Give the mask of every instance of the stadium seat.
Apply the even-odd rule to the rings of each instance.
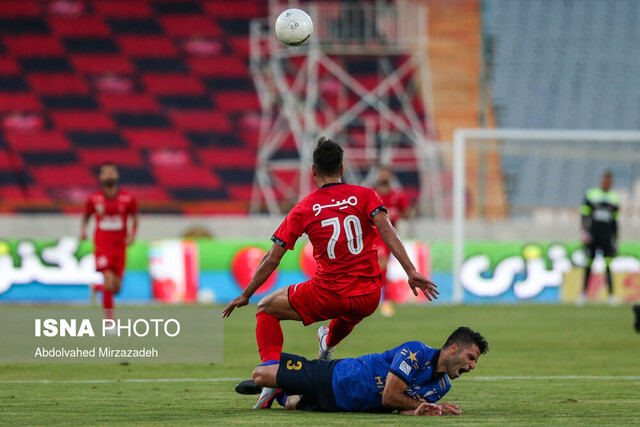
[[[40,11],[35,1],[23,0],[6,0],[2,2],[2,8],[0,8],[0,17],[5,18],[35,17],[39,15]]]
[[[102,131],[115,129],[115,123],[108,114],[98,111],[76,110],[74,111],[61,111],[51,112],[50,116],[58,129],[69,131],[90,131],[97,130]]]
[[[120,166],[123,183],[137,194],[142,203],[167,203],[171,201],[240,201],[232,210],[242,211],[250,197],[259,132],[260,108],[248,67],[249,41],[247,32],[249,19],[267,15],[267,3],[251,1],[153,1],[103,0],[82,4],[77,9],[61,9],[54,4],[33,0],[6,1],[0,5],[0,114],[33,113],[38,117],[40,130],[0,130],[0,182],[0,199],[28,203],[17,210],[32,211],[31,200],[47,204],[53,200],[77,203],[96,188],[97,167],[105,161],[113,161]],[[24,170],[22,178],[18,179],[15,170]],[[67,209],[51,206],[36,209]],[[208,205],[207,212],[215,212],[215,207]]]
[[[154,97],[145,93],[119,94],[112,94],[109,93],[97,95],[97,99],[103,109],[109,112],[158,112],[160,108]]]
[[[68,73],[58,73],[52,74],[39,72],[30,74],[27,78],[27,80],[32,90],[41,95],[56,94],[85,94],[89,93],[89,87],[86,81],[79,75]]]
[[[77,164],[72,165],[56,166],[43,166],[31,168],[31,173],[37,183],[43,187],[70,187],[92,183],[96,181],[95,175],[91,173],[87,167]]]
[[[213,188],[218,189],[223,182],[207,168],[199,167],[194,165],[190,165],[185,168],[175,167],[154,167],[153,173],[157,181],[170,189],[181,188]],[[190,172],[184,173],[185,169]]]
[[[122,133],[125,138],[133,147],[140,148],[147,148],[151,149],[156,148],[169,148],[186,149],[189,145],[188,140],[179,132],[172,130],[146,129],[142,130],[136,129],[125,129]]]
[[[173,42],[168,37],[162,36],[154,36],[127,35],[118,37],[118,43],[123,53],[132,57],[175,57],[178,53]]]
[[[0,113],[5,113],[13,111],[36,111],[42,109],[42,104],[39,98],[33,94],[28,92],[0,92]]]
[[[71,61],[75,69],[79,72],[90,75],[95,74],[101,74],[106,72],[117,73],[132,73],[135,69],[128,57],[112,54],[86,54],[76,54],[71,57]]]
[[[8,36],[4,38],[4,43],[9,53],[18,57],[43,56],[62,56],[65,52],[63,45],[57,38],[47,35],[25,35],[21,36]]]
[[[93,6],[98,14],[106,18],[110,18],[114,17],[119,18],[149,18],[153,12],[148,2],[140,1],[120,0],[112,0],[108,1],[100,1],[94,2]]]
[[[41,151],[70,151],[72,147],[71,143],[64,133],[56,130],[57,131],[27,132],[7,132],[4,137],[11,149],[19,152],[28,151],[40,152]]]
[[[91,15],[86,15],[79,17],[72,17],[56,16],[50,17],[48,21],[54,33],[58,34],[60,36],[88,36],[109,37],[111,32],[109,26],[99,16]]]
[[[132,168],[145,166],[138,151],[128,148],[121,149],[115,148],[104,149],[98,148],[94,149],[84,149],[78,150],[78,156],[82,163],[94,168],[106,162],[112,162],[120,166]]]

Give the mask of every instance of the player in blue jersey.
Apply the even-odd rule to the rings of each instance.
[[[253,373],[253,379],[258,386],[278,388],[282,391],[273,397],[288,409],[329,412],[397,412],[408,415],[460,415],[461,411],[458,405],[447,402],[435,405],[451,389],[450,381],[475,368],[478,358],[488,350],[488,343],[480,334],[467,327],[460,327],[451,334],[441,349],[432,348],[418,341],[407,342],[386,352],[339,360],[309,360],[296,355],[282,353],[279,362],[266,363],[257,367]]]

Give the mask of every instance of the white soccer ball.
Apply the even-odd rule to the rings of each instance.
[[[280,41],[286,45],[291,46],[299,46],[305,44],[309,39],[313,32],[313,23],[310,16],[303,10],[293,8],[284,11],[280,14],[275,23],[275,32]]]

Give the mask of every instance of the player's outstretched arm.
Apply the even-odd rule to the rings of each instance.
[[[135,241],[135,237],[137,232],[139,220],[138,215],[139,214],[135,213],[131,215],[131,227],[128,231],[126,238],[126,244],[127,246],[131,245]]]
[[[80,238],[80,240],[86,240],[87,238],[87,232],[86,232],[90,218],[91,215],[85,214],[84,214],[81,221]]]
[[[391,252],[401,265],[408,276],[408,282],[413,291],[414,295],[418,296],[418,288],[421,289],[426,298],[429,300],[437,299],[439,293],[436,289],[437,285],[432,282],[418,272],[409,257],[396,230],[392,225],[386,212],[379,212],[373,219],[375,225],[378,229],[383,240]]]
[[[399,377],[393,373],[389,372],[383,392],[382,397],[382,404],[388,408],[398,410],[399,413],[405,415],[441,415],[439,405],[435,405],[428,403],[423,400],[417,400],[408,396],[404,393],[408,385]]]
[[[274,243],[272,246],[262,259],[247,288],[242,292],[240,296],[231,301],[227,307],[223,310],[222,317],[229,317],[233,310],[237,307],[241,307],[247,305],[251,296],[259,289],[278,266],[283,256],[286,252],[286,249]]]
[[[402,415],[421,416],[438,416],[443,415],[442,411],[438,405],[426,402],[423,401],[417,409],[413,410],[398,411],[398,414]]]

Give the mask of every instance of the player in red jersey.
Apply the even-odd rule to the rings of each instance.
[[[376,188],[377,193],[381,198],[387,210],[391,224],[395,227],[399,219],[405,219],[409,217],[410,211],[409,201],[404,192],[397,189],[393,189],[391,184],[393,176],[391,169],[386,166],[382,166],[379,170]],[[377,235],[376,244],[378,251],[378,259],[382,275],[383,289],[383,302],[380,306],[381,314],[385,317],[389,318],[394,316],[395,312],[391,298],[387,278],[387,268],[390,255],[390,251],[378,233]]]
[[[280,289],[261,299],[258,305],[256,334],[260,356],[265,365],[278,363],[284,340],[279,320],[296,320],[308,325],[319,321],[331,319],[329,329],[323,326],[318,330],[319,358],[329,359],[336,345],[352,331],[356,324],[376,310],[380,299],[381,278],[375,241],[377,227],[383,240],[403,267],[409,278],[409,285],[417,296],[419,288],[428,299],[437,298],[436,285],[420,274],[410,260],[397,233],[391,224],[384,205],[373,189],[341,183],[344,170],[342,148],[332,140],[321,138],[313,154],[312,172],[318,189],[305,198],[292,209],[272,237],[273,245],[262,260],[247,288],[224,309],[222,317],[228,317],[235,308],[247,305],[250,298],[277,267],[286,251],[293,249],[296,241],[303,233],[307,234],[312,244],[317,267],[315,275],[311,280]],[[254,409],[270,406],[277,390],[264,388]]]
[[[130,192],[120,189],[119,184],[119,174],[116,165],[112,163],[101,164],[99,179],[102,189],[92,194],[87,201],[86,207],[81,226],[81,239],[87,239],[87,227],[91,216],[95,215],[96,224],[94,238],[94,249],[96,269],[104,275],[104,284],[95,286],[93,291],[102,291],[103,299],[103,306],[107,318],[113,318],[113,301],[114,295],[119,293],[125,264],[126,247],[133,243],[137,229],[138,221],[136,200]],[[128,221],[129,215],[132,219],[132,228],[128,230]]]

